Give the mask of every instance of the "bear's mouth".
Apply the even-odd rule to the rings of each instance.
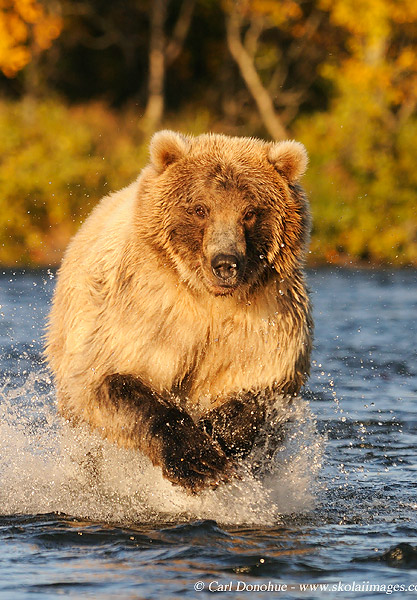
[[[221,280],[205,273],[203,268],[204,275],[203,280],[206,287],[210,293],[216,296],[223,296],[232,295],[235,291],[242,283],[242,277],[240,276],[232,281],[227,281]]]
[[[221,296],[232,295],[239,285],[239,283],[231,284],[216,284],[210,283],[209,286],[210,291],[216,296]]]

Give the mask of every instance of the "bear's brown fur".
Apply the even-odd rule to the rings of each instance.
[[[154,135],[150,150],[151,161],[132,185],[103,199],[70,243],[59,272],[48,331],[47,357],[55,377],[60,412],[72,422],[87,422],[106,438],[125,447],[141,449],[161,469],[167,478],[193,492],[230,477],[232,457],[248,454],[264,419],[268,402],[281,394],[283,403],[298,392],[308,376],[312,333],[310,306],[302,271],[310,224],[308,204],[298,181],[308,163],[304,147],[296,142],[267,143],[259,140],[210,134],[194,138],[164,130]]]

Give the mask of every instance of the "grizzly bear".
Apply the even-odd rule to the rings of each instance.
[[[170,131],[156,132],[150,144],[150,161],[133,184],[102,199],[70,243],[59,270],[47,335],[47,355],[56,383],[59,411],[71,423],[87,423],[105,438],[123,447],[142,450],[170,481],[194,493],[232,478],[238,458],[248,455],[264,423],[268,404],[279,398],[288,403],[308,378],[312,335],[312,318],[302,270],[311,221],[306,197],[298,182],[307,165],[305,148],[297,141],[272,142],[214,134],[191,137]]]

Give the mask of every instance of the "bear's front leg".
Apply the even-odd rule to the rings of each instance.
[[[216,486],[222,481],[227,481],[231,474],[231,465],[224,453],[211,437],[195,425],[191,417],[186,412],[148,388],[138,379],[132,376],[115,374],[106,378],[99,390],[100,408],[114,413],[115,420],[122,424],[119,440],[123,445],[137,448],[150,458],[153,464],[162,468],[163,475],[173,483],[181,485],[190,493],[196,493],[209,485]]]
[[[265,421],[266,412],[264,404],[258,400],[252,394],[247,393],[239,397],[227,401],[222,405],[210,411],[208,414],[201,418],[198,424],[201,429],[211,436],[213,440],[217,442],[227,456],[232,457],[242,458],[248,455],[251,451],[256,438],[261,428]]]

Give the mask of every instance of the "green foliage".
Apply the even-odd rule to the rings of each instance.
[[[148,141],[141,132],[139,119],[133,110],[117,113],[98,103],[69,108],[55,99],[38,103],[27,100],[16,103],[0,101],[0,129],[0,265],[57,264],[69,239],[98,200],[105,194],[129,184],[138,174],[147,159]],[[314,263],[326,262],[353,263],[366,261],[396,265],[417,264],[417,225],[415,205],[417,190],[417,172],[414,161],[417,151],[417,120],[411,117],[399,123],[389,122],[387,114],[370,114],[347,96],[336,100],[331,111],[299,119],[293,131],[294,137],[304,142],[310,154],[310,164],[304,183],[311,200],[314,222],[310,259]],[[213,120],[208,111],[196,111],[195,116],[183,115],[167,121],[166,126],[196,134],[213,128]],[[215,122],[214,130],[235,133],[228,124]]]
[[[127,113],[123,117],[117,116],[99,103],[70,108],[56,101],[34,102],[29,99],[16,103],[0,102],[0,190],[0,263],[8,265],[29,263],[42,264],[58,262],[62,251],[70,237],[100,197],[129,183],[138,173],[145,161],[147,152],[137,122],[131,114]]]
[[[311,164],[305,180],[305,186],[309,190],[313,209],[314,228],[312,240],[312,256],[317,261],[342,262],[346,263],[364,261],[397,265],[417,264],[417,224],[415,202],[417,191],[417,173],[413,158],[417,151],[417,120],[413,118],[391,126],[379,116],[369,114],[357,103],[351,104],[345,97],[338,100],[332,111],[301,119],[297,125],[296,136],[306,144],[311,157]]]
[[[79,0],[73,10],[72,3],[57,0],[50,5],[36,0],[9,0],[0,10],[0,72],[0,98],[14,98],[14,102],[0,99],[0,264],[57,264],[68,241],[95,203],[107,192],[127,185],[139,172],[147,158],[150,124],[138,117],[146,112],[151,42],[159,39],[168,60],[159,74],[159,99],[166,108],[162,126],[196,134],[211,130],[234,135],[281,136],[282,129],[306,144],[311,160],[304,183],[311,198],[314,221],[311,258],[313,262],[366,262],[417,266],[417,223],[415,206],[417,171],[414,165],[417,148],[417,5],[415,0],[246,0],[168,0],[166,22],[156,27],[152,17],[156,3],[127,0],[122,3]],[[118,111],[99,101],[102,97]],[[51,90],[61,98],[51,100]]]
[[[415,205],[417,181],[413,158],[417,149],[417,57],[416,48],[417,16],[416,5],[410,0],[319,0],[321,7],[329,11],[331,24],[343,30],[347,53],[336,52],[323,62],[320,73],[332,84],[334,96],[327,113],[316,113],[310,118],[300,119],[296,126],[297,135],[304,140],[312,156],[312,166],[307,180],[312,190],[315,224],[313,239],[313,252],[319,258],[324,255],[327,260],[368,261],[398,265],[417,264],[417,223]]]

